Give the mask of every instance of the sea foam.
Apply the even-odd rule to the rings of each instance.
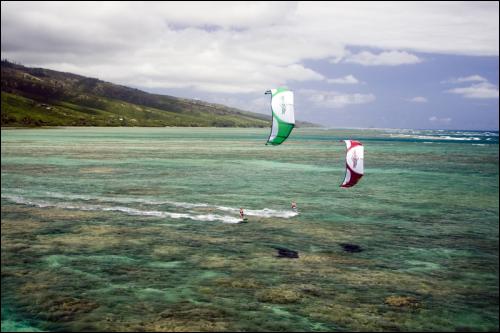
[[[220,221],[226,223],[237,223],[241,220],[234,216],[239,214],[239,208],[215,205],[211,205],[204,203],[193,203],[179,202],[167,200],[155,200],[140,198],[125,198],[92,196],[51,192],[45,192],[46,196],[53,199],[65,199],[70,201],[56,202],[38,198],[34,199],[25,197],[21,195],[16,195],[2,194],[2,198],[18,204],[33,206],[41,208],[46,208],[50,207],[73,210],[92,211],[115,211],[124,213],[128,215],[146,216],[162,218],[185,219],[189,219],[199,221]],[[293,211],[279,210],[266,208],[262,209],[245,209],[245,215],[266,218],[278,217],[279,218],[290,218],[298,215],[298,212]],[[106,205],[101,203],[116,203],[120,204],[135,203],[139,203],[143,205],[169,205],[182,208],[191,209],[186,212],[174,212],[162,210],[147,210],[121,205]],[[210,208],[214,210],[234,214],[234,215],[212,214],[200,214],[192,210],[199,207]],[[99,202],[99,204],[81,203],[75,203],[75,200]]]

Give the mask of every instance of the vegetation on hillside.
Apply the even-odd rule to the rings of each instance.
[[[92,78],[40,68],[31,68],[1,60],[1,126],[169,126],[270,127],[270,116],[248,112],[218,104],[163,95],[151,94],[132,88],[118,85]]]

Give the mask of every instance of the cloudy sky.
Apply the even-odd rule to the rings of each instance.
[[[215,102],[263,113],[269,113],[267,89],[286,85],[296,92],[296,118],[334,127],[429,128],[460,129],[499,129],[499,7],[498,2],[311,2],[65,2],[25,2],[1,1],[1,58],[27,65],[71,72],[142,89],[146,91]]]

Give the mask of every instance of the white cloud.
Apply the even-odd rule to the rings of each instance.
[[[406,64],[415,64],[423,61],[417,56],[404,51],[391,51],[383,52],[376,54],[366,51],[362,51],[362,52],[355,54],[350,55],[346,58],[345,58],[344,62],[349,63],[353,63],[360,64],[366,66],[396,66]]]
[[[447,90],[446,92],[461,95],[465,98],[484,99],[499,99],[499,91],[498,87],[488,82],[481,82],[483,83],[478,83],[467,87],[455,88]]]
[[[468,82],[485,82],[489,81],[485,78],[479,75],[472,75],[470,76],[464,77],[454,78],[447,80],[441,82],[444,83],[449,83],[454,84]]]
[[[333,84],[359,84],[360,82],[359,80],[352,75],[348,75],[340,78],[328,79],[327,82]]]
[[[473,83],[466,87],[459,87],[446,90],[445,92],[454,94],[461,95],[465,98],[480,99],[499,99],[499,90],[497,86],[491,83],[485,78],[479,75],[472,75],[465,77],[454,78],[447,80],[441,82],[443,83],[459,84],[464,83]]]
[[[16,2],[2,1],[1,6],[1,56],[27,65],[66,70],[118,83],[140,87],[183,87],[202,91],[238,93],[263,91],[273,86],[308,81],[325,80],[322,74],[304,65],[304,60],[334,59],[376,65],[394,65],[421,61],[413,52],[423,52],[470,55],[498,55],[498,2],[492,2],[320,2],[88,2]],[[366,52],[351,55],[345,49],[351,46],[377,48],[387,51],[377,54]]]
[[[331,91],[324,91],[304,89],[298,92],[308,97],[306,98],[313,103],[316,107],[337,109],[347,107],[345,106],[356,104],[364,104],[372,102],[376,100],[376,96],[373,94],[362,94],[358,93],[348,94],[339,92]]]
[[[427,103],[428,101],[428,99],[424,97],[420,96],[418,96],[408,99],[409,102],[418,103]]]
[[[447,125],[451,123],[452,119],[452,118],[447,117],[441,118],[435,117],[437,116],[433,116],[429,118],[429,120],[432,124],[437,125]]]
[[[365,46],[389,50],[406,50],[416,52],[473,55],[499,55],[499,21],[498,17],[499,7],[498,2],[362,2],[318,2],[308,1],[299,3],[297,12],[297,16],[301,21],[298,28],[316,31],[318,35],[325,36],[326,42],[333,40],[350,45]]]

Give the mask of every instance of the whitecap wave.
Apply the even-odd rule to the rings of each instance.
[[[245,215],[252,216],[268,218],[275,217],[286,218],[290,218],[298,215],[298,212],[292,211],[281,210],[277,210],[266,208],[262,209],[244,209]],[[203,204],[203,207],[212,208],[216,210],[238,214],[239,212],[239,208],[224,206],[213,205]],[[200,203],[196,205],[201,205]]]
[[[212,205],[205,203],[196,203],[180,202],[168,200],[160,200],[140,198],[105,197],[99,196],[93,197],[85,195],[67,194],[52,192],[45,192],[46,195],[55,198],[62,199],[79,200],[120,203],[124,204],[131,203],[138,203],[146,205],[168,205],[187,209],[206,208],[210,208],[214,210],[239,214],[239,208],[216,205]],[[294,211],[280,210],[276,210],[268,208],[262,209],[244,209],[245,215],[268,218],[274,217],[285,218],[290,218],[298,215],[299,213]]]
[[[391,137],[396,138],[409,138],[413,139],[434,140],[442,140],[447,141],[445,140],[468,141],[478,141],[482,139],[478,137],[472,137],[468,136],[464,137],[454,137],[447,135],[425,135],[405,134],[390,134]]]
[[[279,210],[275,210],[267,208],[265,208],[260,210],[256,210],[248,209],[244,210],[245,214],[250,216],[254,216],[268,218],[272,217],[289,218],[293,217],[298,215],[298,212],[292,211]]]
[[[109,206],[90,204],[75,204],[64,202],[51,202],[43,200],[37,200],[27,199],[18,195],[6,195],[2,194],[2,198],[18,204],[33,206],[41,208],[46,208],[50,207],[73,210],[94,211],[116,211],[124,213],[128,215],[146,216],[164,218],[168,217],[170,218],[179,219],[184,218],[199,221],[220,221],[224,223],[239,223],[241,219],[231,216],[212,214],[193,214],[151,210],[142,210],[134,208],[121,206]]]
[[[170,205],[183,208],[192,208],[207,207],[210,205],[203,203],[195,203],[179,202],[168,200],[159,200],[140,198],[111,197],[97,196],[80,195],[74,194],[68,194],[53,192],[45,192],[45,196],[46,195],[53,198],[74,200],[97,201],[106,202],[125,203],[123,204],[132,203],[137,203],[149,205]]]

